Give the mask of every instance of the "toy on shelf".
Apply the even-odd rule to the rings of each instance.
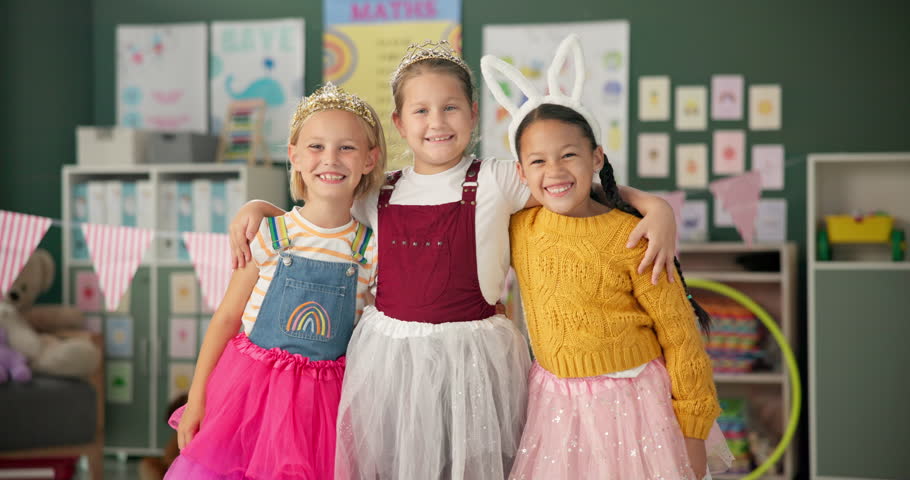
[[[726,474],[746,474],[753,470],[752,456],[749,443],[749,433],[747,417],[746,399],[738,398],[720,398],[719,402],[723,413],[717,419],[718,424],[726,440],[728,446],[735,459]]]
[[[260,157],[266,164],[270,161],[268,150],[265,143],[262,131],[266,106],[263,99],[249,99],[231,102],[229,105],[219,144],[217,159],[219,163],[226,161],[244,160],[250,165],[254,165]]]
[[[827,228],[819,228],[817,236],[817,252],[818,260],[825,261],[833,259],[831,245],[836,244],[871,244],[882,243],[891,245],[891,257],[893,261],[904,261],[907,246],[904,230],[894,228],[894,218],[882,212],[875,212],[870,214],[846,215],[829,215],[825,217]]]
[[[765,336],[765,332],[754,314],[737,303],[727,298],[699,292],[698,301],[712,319],[711,336],[704,336],[706,348],[712,360],[714,373],[730,373],[735,374],[752,372],[757,362],[765,356],[762,342]]]

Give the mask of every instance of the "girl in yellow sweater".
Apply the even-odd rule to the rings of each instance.
[[[482,58],[483,75],[497,100],[511,113],[510,140],[521,177],[542,206],[518,212],[511,219],[512,261],[520,283],[529,333],[536,359],[529,376],[527,421],[510,479],[710,479],[710,470],[723,470],[733,460],[715,421],[720,412],[709,359],[704,348],[697,323],[707,329],[709,318],[688,293],[677,266],[673,284],[663,278],[656,286],[636,268],[648,245],[642,241],[635,250],[625,248],[624,242],[642,216],[620,198],[611,167],[602,150],[596,118],[579,102],[584,75],[580,45],[574,35],[564,40],[549,71],[550,94],[543,96],[512,66],[492,56]],[[568,54],[573,53],[576,79],[572,95],[563,95],[555,78]],[[512,104],[492,76],[494,72],[511,79],[529,100],[520,106]],[[593,178],[597,170],[603,189],[595,185],[598,195],[591,195]]]

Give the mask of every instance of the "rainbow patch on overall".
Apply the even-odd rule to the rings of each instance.
[[[311,301],[299,305],[291,314],[286,325],[287,332],[307,332],[330,338],[331,330],[331,325],[330,318],[327,311],[317,302]]]

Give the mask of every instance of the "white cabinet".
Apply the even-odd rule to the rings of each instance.
[[[198,290],[189,310],[174,313],[170,296],[179,286],[171,285],[172,274],[194,275],[192,263],[180,252],[178,226],[186,230],[224,231],[239,206],[253,198],[263,199],[285,209],[288,205],[288,173],[283,167],[230,164],[161,164],[157,165],[93,166],[66,165],[62,170],[63,223],[88,222],[138,226],[155,230],[155,236],[117,313],[106,313],[99,307],[86,313],[93,323],[116,333],[119,347],[108,351],[105,361],[109,394],[106,403],[106,451],[142,455],[158,452],[172,433],[164,422],[165,410],[174,392],[175,376],[192,369],[196,357],[185,352],[175,355],[170,346],[171,319],[179,318],[183,325],[195,325],[195,345],[191,352],[197,352],[210,312],[204,307]],[[80,229],[63,228],[63,291],[65,304],[77,304],[88,283],[81,282],[93,269]],[[189,188],[189,197],[173,198],[167,196]],[[185,384],[186,378],[176,383]]]
[[[910,334],[910,260],[894,260],[892,252],[898,245],[885,230],[876,243],[832,243],[825,245],[819,239],[828,228],[826,217],[833,215],[861,215],[880,211],[893,217],[893,231],[910,229],[910,153],[859,153],[855,154],[813,154],[808,156],[807,238],[808,250],[808,334],[810,454],[812,478],[823,480],[908,478],[910,458],[904,450],[910,417],[906,399],[910,396],[910,384],[907,366],[910,362],[907,340]],[[830,247],[830,261],[822,251]],[[853,229],[867,228],[858,224]]]

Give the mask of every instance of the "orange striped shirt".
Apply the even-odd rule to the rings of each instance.
[[[353,220],[345,226],[332,229],[321,228],[306,220],[299,212],[298,206],[283,215],[291,243],[290,254],[315,260],[334,262],[354,262],[351,250],[356,231],[357,221]],[[266,294],[277,269],[279,253],[271,248],[271,240],[267,220],[263,219],[256,237],[249,243],[254,261],[259,268],[259,277],[245,308],[242,319],[244,330],[247,334],[251,332]],[[358,274],[356,305],[357,313],[355,321],[359,319],[364,306],[364,293],[375,285],[378,250],[374,231],[366,250],[367,265],[361,264]]]

